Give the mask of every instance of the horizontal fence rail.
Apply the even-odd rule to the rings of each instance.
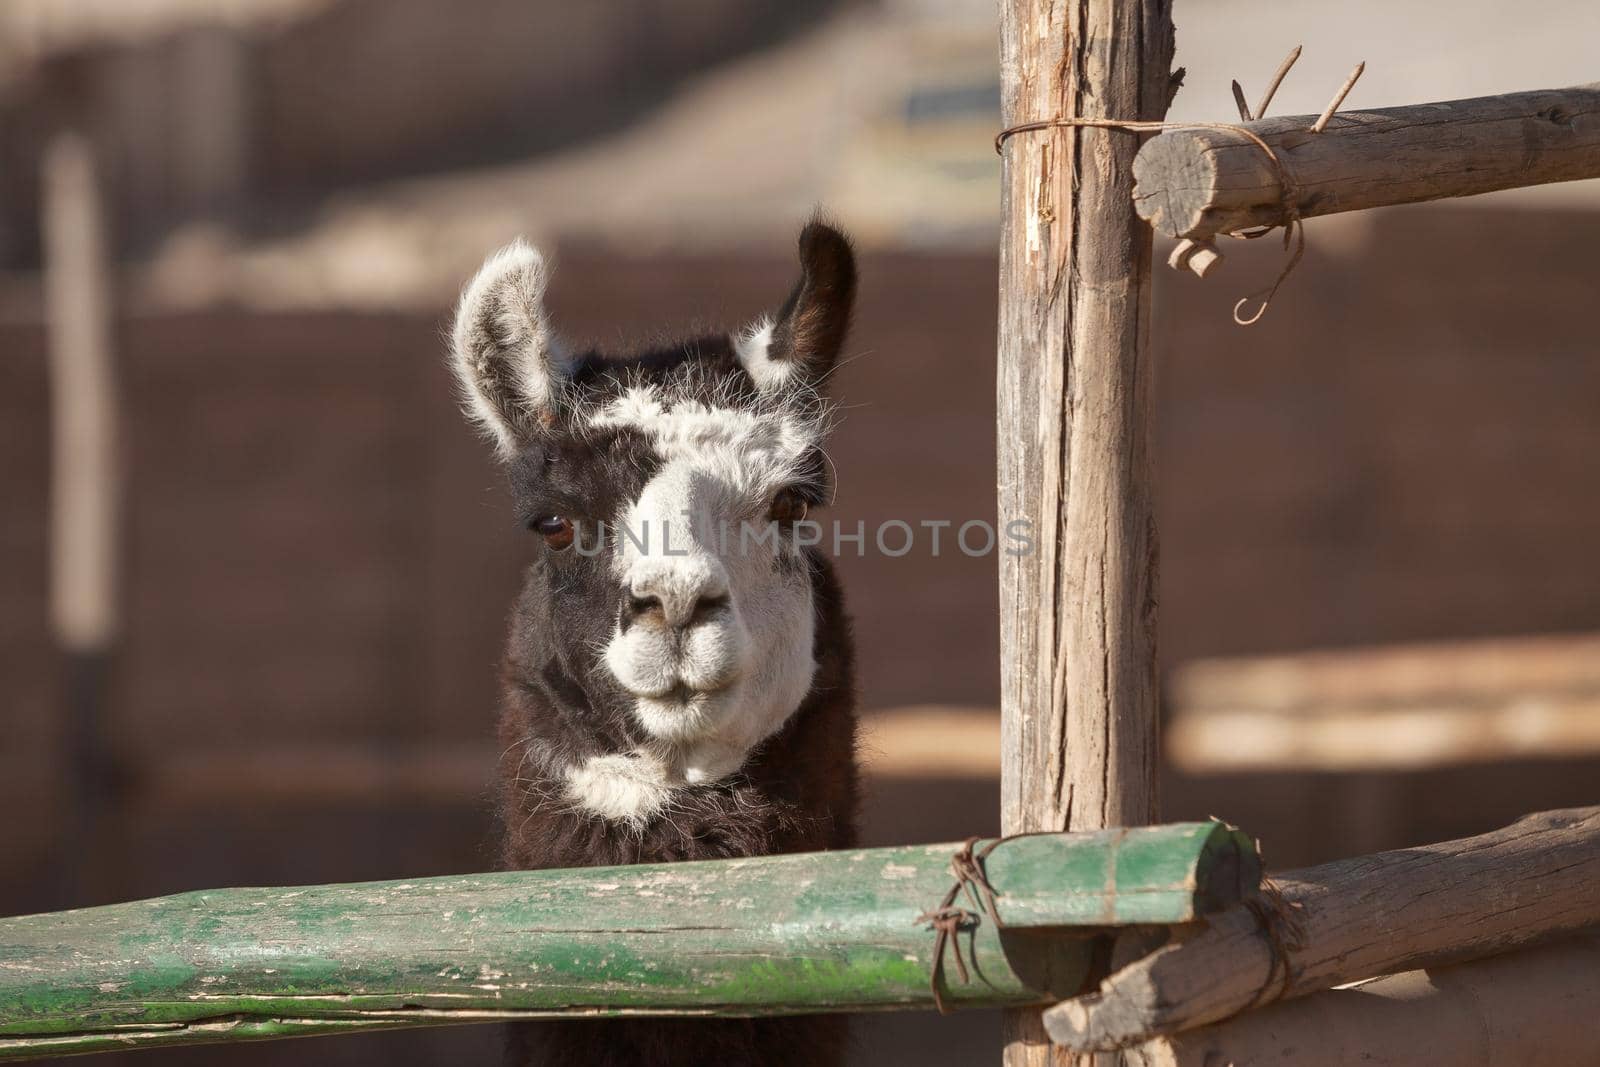
[[[948,844],[677,864],[507,873],[314,887],[204,891],[104,907],[0,920],[0,1060],[110,1050],[132,1046],[254,1039],[505,1018],[619,1015],[713,1016],[926,1008],[934,1005],[935,936],[922,916],[940,905],[953,885],[952,858],[963,846]],[[957,897],[964,916],[945,950],[941,997],[951,1007],[1042,1003],[1078,992],[1088,971],[1092,931],[1126,924],[1182,924],[1237,903],[1259,886],[1261,864],[1249,835],[1211,821],[1087,834],[1043,834],[1004,839],[980,864],[995,893],[992,914],[979,886]],[[960,979],[956,951],[969,976]]]
[[[1600,177],[1600,88],[1600,84],[1365,111],[1339,111],[1321,132],[1310,132],[1317,115],[1273,117],[1240,124],[1272,149],[1270,157],[1255,140],[1227,128],[1181,128],[1160,134],[1142,145],[1133,163],[1135,208],[1160,234],[1198,240],[1259,226],[1283,226],[1288,220],[1383,206],[1481,194],[1504,189]]]
[[[1381,975],[1496,955],[1535,943],[1600,928],[1600,810],[1599,806],[1539,812],[1488,834],[1336,861],[1274,876],[1274,891],[1207,922],[1204,931],[1158,948],[1108,975],[1097,988],[1046,1011],[1045,1024],[1053,1040],[1076,1053],[1107,1051],[1190,1030],[1262,1007]],[[1500,1056],[1484,1062],[1529,1063],[1576,1061]],[[1410,1063],[1399,1056],[1372,1062]]]

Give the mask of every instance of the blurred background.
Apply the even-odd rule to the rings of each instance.
[[[995,13],[988,0],[9,0],[0,7],[0,723],[0,915],[91,904],[210,886],[331,882],[481,870],[493,866],[491,721],[503,623],[531,545],[512,519],[497,470],[455,412],[440,336],[457,289],[487,252],[522,233],[556,254],[551,311],[567,337],[613,347],[640,335],[746,322],[786,295],[797,227],[819,203],[856,236],[863,254],[861,312],[838,388],[848,412],[835,444],[841,521],[993,517],[998,82]],[[1222,816],[1256,833],[1277,868],[1486,830],[1529,810],[1595,801],[1600,772],[1600,342],[1593,325],[1600,191],[1593,182],[1311,222],[1308,257],[1259,327],[1235,328],[1228,309],[1279,269],[1274,241],[1237,248],[1206,282],[1160,269],[1155,287],[1167,819]],[[857,623],[868,730],[868,844],[953,840],[997,828],[997,628],[994,560],[919,553],[840,560]],[[1358,58],[1369,64],[1346,107],[1379,106],[1590,82],[1600,9],[1583,0],[1525,9],[1469,0],[1442,21],[1434,4],[1352,0],[1336,19],[1300,0],[1178,0],[1179,62],[1189,70],[1173,118],[1231,119],[1230,77],[1253,98],[1291,45],[1308,45],[1272,110],[1317,113]],[[367,1064],[493,1061],[496,1028],[469,1028],[137,1054],[138,1062]],[[865,1019],[862,1063],[967,1063],[998,1050],[993,1017]]]

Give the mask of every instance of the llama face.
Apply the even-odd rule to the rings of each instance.
[[[778,315],[734,336],[714,336],[622,358],[566,354],[553,341],[541,306],[545,271],[536,251],[517,245],[492,258],[468,288],[457,319],[455,364],[471,417],[484,426],[508,462],[521,516],[544,540],[535,573],[549,617],[537,626],[542,650],[573,673],[593,716],[621,720],[611,744],[573,746],[562,766],[572,801],[610,818],[643,819],[667,803],[673,788],[715,781],[736,773],[751,750],[780,727],[804,699],[814,675],[812,585],[797,520],[828,495],[823,445],[827,415],[820,388],[839,351],[853,296],[854,272],[848,244],[834,230],[812,223],[801,236],[802,278]]]

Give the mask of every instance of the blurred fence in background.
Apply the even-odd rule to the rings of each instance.
[[[487,455],[459,421],[438,350],[443,311],[425,316],[205,314],[125,320],[120,331],[127,417],[127,616],[109,727],[122,775],[118,815],[162,837],[185,817],[294,805],[297,793],[380,813],[392,801],[442,806],[473,827],[447,849],[351,871],[337,831],[327,833],[329,869],[309,869],[305,857],[250,850],[257,880],[334,879],[479,864],[488,728],[503,615],[526,553]],[[1461,211],[1385,214],[1365,247],[1313,258],[1275,316],[1241,346],[1211,288],[1180,277],[1164,280],[1160,319],[1164,660],[1381,642],[1600,628],[1599,499],[1593,494],[1600,430],[1590,411],[1600,380],[1582,297],[1582,262],[1600,219]],[[849,409],[832,454],[841,472],[840,520],[993,517],[990,260],[976,255],[869,256],[862,319],[840,387]],[[44,906],[29,871],[54,848],[49,809],[58,721],[45,614],[47,424],[43,336],[37,326],[5,328],[5,511],[0,646],[14,736],[4,755],[6,803],[43,810],[6,831],[23,863],[7,868],[6,906]],[[841,560],[860,632],[866,705],[991,705],[997,681],[991,560],[918,554]],[[620,262],[567,255],[551,293],[553,312],[573,336],[607,339],[697,317],[742,321],[778,299],[791,265],[775,257]],[[1306,820],[1343,821],[1313,773],[1289,766],[1281,773],[1174,784],[1169,815],[1219,813],[1270,836],[1278,863],[1339,853],[1359,828],[1305,831]],[[1391,832],[1402,840],[1450,836],[1528,808],[1576,801],[1469,789],[1423,806],[1397,804]],[[135,834],[114,833],[95,856],[105,900],[205,883],[195,864],[140,859]],[[1544,285],[1474,299],[1475,261],[1451,252],[1452,233],[1487,237]],[[990,825],[988,805],[952,813],[935,835]],[[885,827],[881,840],[908,838],[909,826]],[[1560,773],[1536,776],[1559,794]]]

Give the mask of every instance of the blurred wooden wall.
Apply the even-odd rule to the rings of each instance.
[[[0,806],[0,913],[55,907],[52,872],[78,862],[96,901],[219,884],[314,882],[456,871],[491,866],[489,734],[502,626],[528,546],[510,517],[499,475],[456,414],[440,352],[444,311],[416,316],[214,314],[123,321],[119,347],[127,413],[127,638],[115,677],[110,745],[120,756],[113,812],[96,842],[62,841],[58,670],[46,627],[47,405],[43,336],[35,323],[0,325]],[[1163,274],[1157,283],[1164,659],[1170,665],[1196,657],[1402,640],[1600,628],[1600,342],[1592,332],[1590,247],[1600,238],[1600,217],[1438,209],[1378,213],[1364,241],[1318,242],[1260,327],[1242,331],[1227,321],[1233,298],[1277,267],[1269,250],[1245,250],[1209,282]],[[988,257],[873,256],[864,264],[861,318],[839,384],[846,419],[833,446],[842,521],[993,517],[993,261]],[[1406,774],[1167,776],[1168,817],[1227,816],[1262,836],[1276,865],[1484,829],[1524,810],[1593,800],[1594,761],[1479,766]],[[841,560],[857,622],[866,705],[992,705],[997,681],[993,562],[946,554]],[[625,261],[564,249],[550,300],[567,333],[607,344],[692,320],[740,323],[783,298],[792,268],[784,261]],[[867,833],[872,842],[952,839],[994,828],[993,782],[895,779],[872,782]],[[873,1062],[939,1062],[993,1048],[992,1020],[982,1015],[934,1031],[919,1019],[875,1021],[863,1030]],[[319,1063],[432,1062],[493,1054],[494,1032],[470,1029],[318,1043]],[[239,1049],[240,1062],[285,1062],[282,1045]]]
[[[119,349],[127,412],[127,640],[116,672],[111,745],[122,757],[115,821],[82,855],[101,900],[218,883],[320,881],[459,870],[492,864],[485,765],[502,626],[527,550],[488,455],[457,417],[442,359],[443,311],[415,316],[213,314],[123,321]],[[1379,213],[1364,244],[1318,244],[1259,328],[1241,331],[1227,320],[1233,297],[1276,268],[1271,254],[1243,252],[1211,281],[1161,276],[1158,324],[1164,659],[1170,664],[1196,657],[1399,640],[1600,628],[1600,343],[1593,334],[1587,249],[1600,237],[1600,217],[1438,209]],[[993,518],[993,260],[904,253],[865,262],[861,317],[839,385],[846,416],[834,446],[841,521]],[[28,323],[0,326],[0,699],[7,733],[1,751],[0,912],[56,906],[43,872],[60,863],[58,683],[45,618],[47,395],[41,329]],[[1300,774],[1169,780],[1168,815],[1226,815],[1267,837],[1270,859],[1296,863],[1347,847],[1466,830],[1529,807],[1576,801],[1597,768],[1538,765],[1441,772],[1383,784]],[[946,554],[841,560],[858,629],[866,704],[992,705],[997,681],[993,562]],[[782,300],[792,269],[783,260],[622,261],[564,249],[550,300],[567,333],[608,343],[693,320],[739,323]],[[986,784],[881,784],[871,814],[874,840],[957,838],[993,825]],[[299,757],[312,751],[353,753],[368,769],[425,755],[446,786]],[[1479,248],[1498,250],[1489,272]]]
[[[113,221],[124,249],[141,249],[167,235],[173,222],[247,208],[248,227],[261,232],[298,224],[318,195],[364,181],[523,158],[615,130],[648,110],[681,83],[732,57],[774,44],[814,23],[839,5],[839,0],[594,0],[530,5],[523,0],[341,0],[278,16],[267,10],[227,17],[213,5],[175,6],[165,17],[145,9],[117,19],[60,5],[40,42],[20,49],[0,81],[0,268],[38,264],[36,157],[55,127],[66,121],[91,133],[111,180]]]

